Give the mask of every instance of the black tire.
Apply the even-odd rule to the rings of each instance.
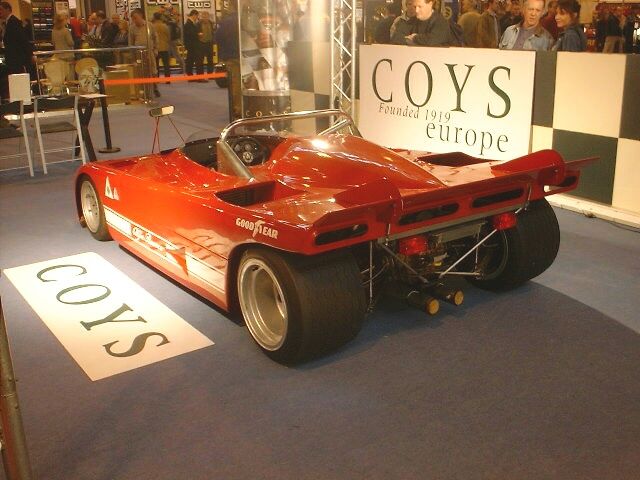
[[[356,337],[362,326],[366,310],[366,301],[359,270],[354,258],[349,252],[333,253],[309,257],[283,253],[263,248],[251,248],[244,253],[240,261],[237,278],[238,298],[241,311],[248,329],[256,342],[269,357],[278,362],[286,364],[294,364],[309,360],[336,349]],[[284,308],[284,321],[282,314]]]
[[[539,275],[549,268],[557,256],[560,240],[560,233],[557,219],[553,210],[545,199],[530,202],[528,209],[520,213],[517,218],[517,225],[513,228],[500,231],[486,242],[494,247],[481,249],[480,263],[485,262],[486,276],[478,278],[466,277],[470,282],[480,288],[495,291],[500,291],[512,289]],[[490,256],[482,258],[484,254]]]
[[[100,196],[92,179],[87,176],[83,176],[79,181],[78,190],[78,195],[79,209],[82,215],[84,224],[95,239],[101,241],[107,241],[112,239],[107,227],[103,205]]]

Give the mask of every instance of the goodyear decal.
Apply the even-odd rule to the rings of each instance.
[[[278,230],[267,226],[263,220],[252,221],[244,219],[237,217],[235,223],[236,225],[244,229],[251,231],[254,238],[258,235],[265,236],[269,238],[276,239],[278,238]]]

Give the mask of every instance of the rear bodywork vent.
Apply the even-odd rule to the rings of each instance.
[[[224,192],[217,193],[217,196],[222,200],[233,205],[240,206],[246,206],[254,204],[256,201],[256,190],[252,189],[238,189]]]
[[[484,196],[474,199],[472,205],[474,208],[478,208],[517,199],[521,197],[524,192],[524,188],[517,188],[519,189],[510,190],[494,194]]]
[[[457,203],[452,203],[413,212],[402,216],[399,221],[399,225],[407,225],[421,222],[435,218],[449,215],[454,213],[458,210],[459,206]]]
[[[324,245],[344,240],[361,236],[367,232],[368,228],[366,224],[359,224],[339,229],[321,233],[316,236],[315,243],[317,245]]]
[[[302,192],[275,181],[269,181],[260,183],[254,183],[234,189],[219,192],[215,195],[223,201],[238,206],[248,206],[278,200],[300,194]]]

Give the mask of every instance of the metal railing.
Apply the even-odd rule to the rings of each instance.
[[[0,439],[4,471],[8,480],[28,480],[32,479],[32,474],[18,399],[16,388],[16,383],[2,308],[2,303],[0,298],[0,416],[1,420]]]

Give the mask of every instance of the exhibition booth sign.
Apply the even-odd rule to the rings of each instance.
[[[481,158],[505,160],[525,155],[529,152],[535,66],[535,52],[520,52],[502,51],[499,56],[492,50],[457,48],[411,48],[389,45],[360,45],[360,84],[359,127],[364,137],[391,148],[404,148],[439,153],[459,151]]]
[[[212,341],[95,252],[89,252],[4,270],[5,274],[91,380],[98,380],[213,345]]]

